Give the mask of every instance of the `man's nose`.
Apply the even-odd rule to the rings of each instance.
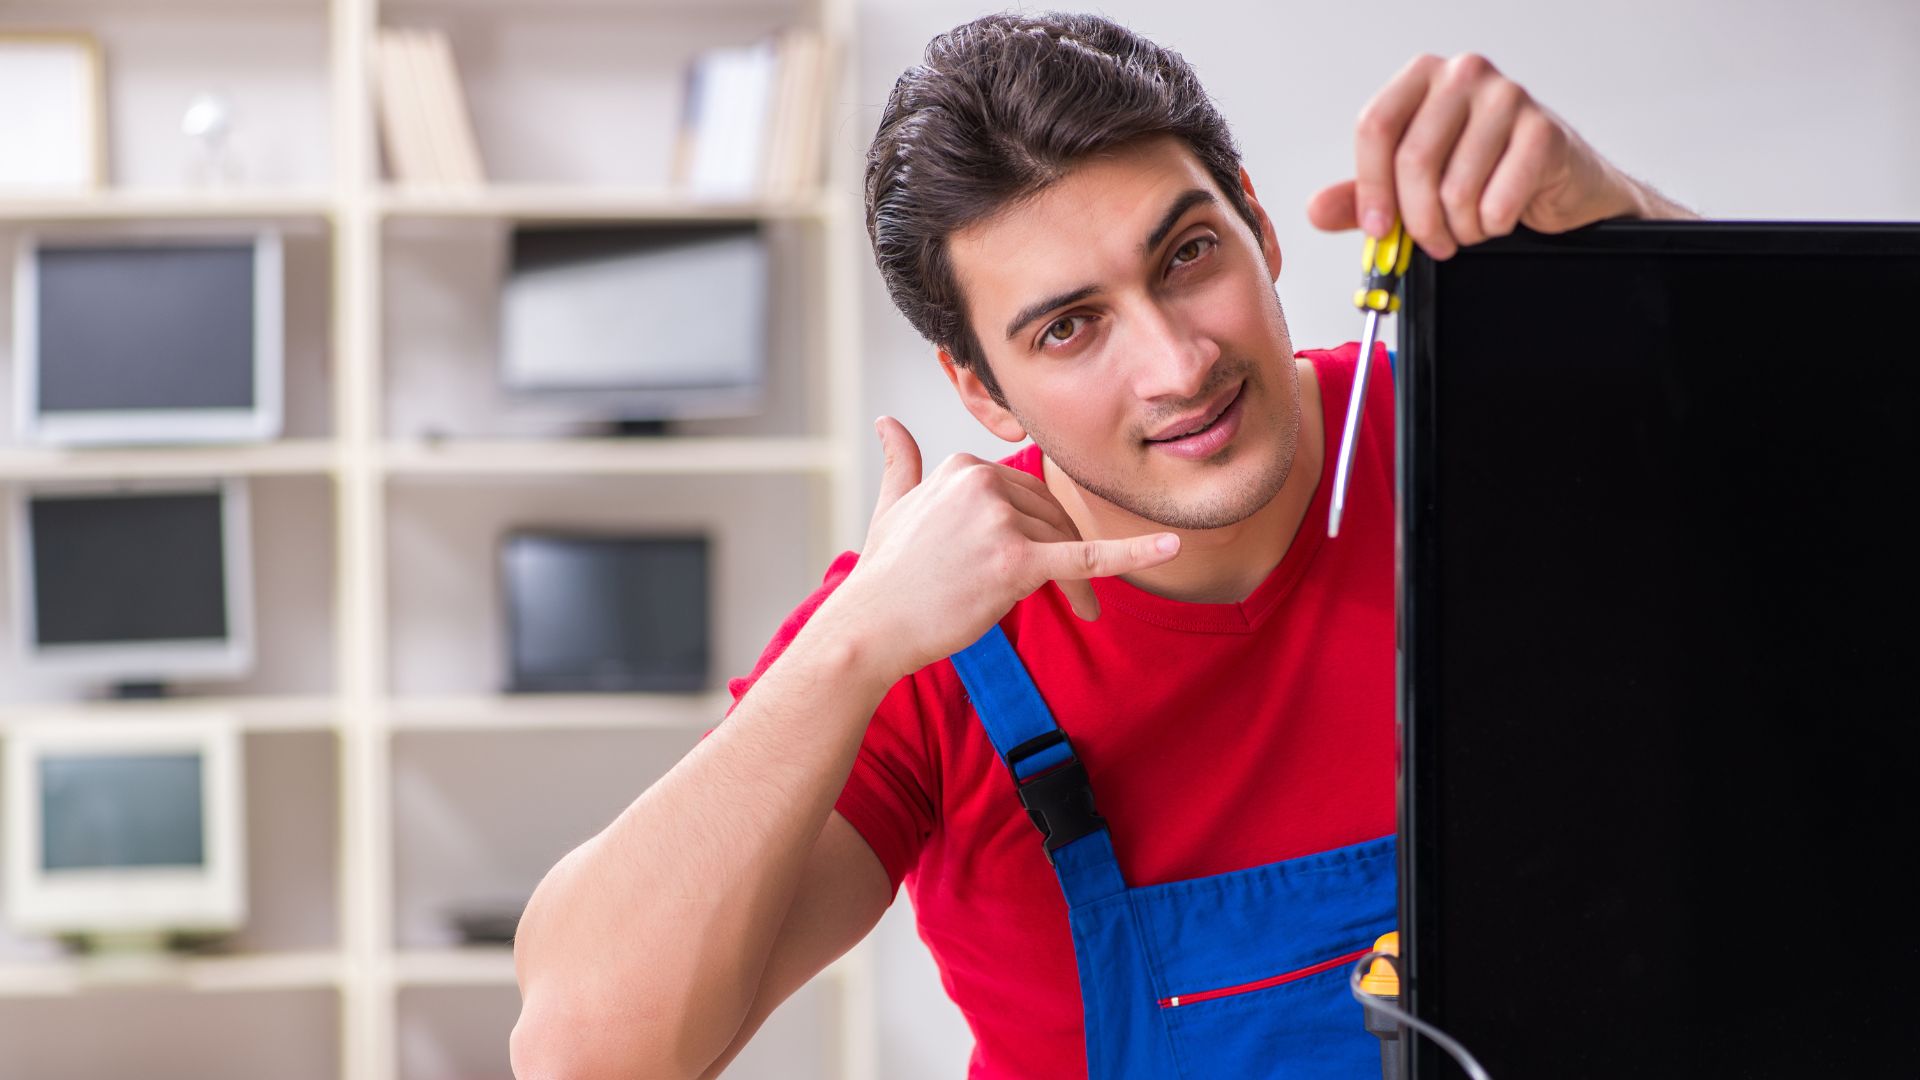
[[[1133,318],[1127,352],[1134,360],[1133,380],[1135,393],[1143,400],[1189,401],[1200,394],[1220,354],[1217,344],[1172,312],[1157,305],[1142,305]]]

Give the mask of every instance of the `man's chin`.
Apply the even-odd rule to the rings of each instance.
[[[1230,474],[1246,471],[1222,464],[1223,476],[1183,478],[1153,485],[1134,487],[1080,475],[1069,464],[1054,460],[1078,486],[1126,513],[1163,527],[1189,531],[1225,528],[1246,520],[1270,503],[1282,489],[1291,470],[1292,454],[1285,454],[1281,460],[1269,462],[1250,476]]]

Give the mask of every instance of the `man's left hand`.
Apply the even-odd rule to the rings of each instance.
[[[1518,223],[1545,234],[1559,232],[1611,217],[1690,217],[1695,215],[1618,170],[1593,150],[1575,131],[1482,57],[1468,52],[1447,61],[1431,55],[1414,58],[1368,103],[1357,121],[1356,177],[1322,189],[1310,201],[1307,214],[1314,225],[1329,232],[1361,227],[1371,236],[1384,235],[1398,212],[1409,237],[1435,259],[1448,259],[1462,246],[1510,233]]]

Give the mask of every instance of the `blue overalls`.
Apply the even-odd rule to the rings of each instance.
[[[1084,1007],[1089,1080],[1200,1078],[1358,1078],[1380,1076],[1378,1041],[1365,1030],[1361,1008],[1347,993],[1348,968],[1397,920],[1395,840],[1387,837],[1226,874],[1130,889],[1118,869],[1107,825],[1095,809],[1087,775],[999,625],[951,659],[994,747],[1011,771],[1022,802],[1039,828],[1066,898]]]

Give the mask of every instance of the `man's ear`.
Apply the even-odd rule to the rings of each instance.
[[[1240,183],[1249,205],[1259,225],[1259,239],[1272,279],[1276,283],[1281,270],[1282,258],[1275,230],[1267,213],[1258,200],[1248,171],[1243,165],[1240,170]]]
[[[1025,440],[1026,436],[1023,426],[1006,407],[997,402],[976,373],[958,364],[946,348],[937,350],[938,361],[966,408],[987,430],[1007,442],[1017,443]]]

